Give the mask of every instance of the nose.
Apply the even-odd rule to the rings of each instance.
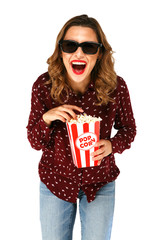
[[[78,47],[75,53],[75,55],[78,57],[76,58],[80,58],[84,57],[84,53],[81,47]]]

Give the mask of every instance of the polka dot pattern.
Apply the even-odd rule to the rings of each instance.
[[[96,106],[96,94],[93,83],[92,81],[84,95],[77,95],[70,90],[69,95],[69,99],[64,99],[65,104],[69,104],[76,105],[83,108],[84,112],[89,115],[102,118],[100,136],[101,139],[109,139],[112,143],[113,153],[103,159],[100,166],[79,169],[73,165],[71,150],[66,125],[60,121],[54,121],[49,129],[41,118],[43,114],[50,109],[60,105],[51,98],[50,93],[51,85],[44,84],[49,78],[48,73],[44,73],[37,79],[33,85],[32,91],[31,108],[27,129],[28,139],[32,147],[37,150],[42,150],[43,153],[39,165],[39,173],[41,181],[46,184],[50,191],[58,197],[66,201],[72,202],[76,202],[79,190],[82,189],[85,193],[89,202],[94,200],[96,192],[105,184],[115,180],[120,172],[115,163],[114,153],[121,153],[126,149],[130,148],[136,134],[136,127],[127,86],[125,82],[121,77],[117,77],[118,84],[116,89],[113,93],[112,96],[115,102],[100,106]],[[117,131],[116,135],[111,139],[111,132],[113,126]]]

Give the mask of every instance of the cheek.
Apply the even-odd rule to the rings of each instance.
[[[95,58],[91,60],[90,63],[90,71],[93,71],[91,70],[95,67],[97,60],[97,58]]]
[[[66,68],[68,68],[69,64],[69,57],[71,57],[67,55],[69,54],[62,53],[62,60],[65,67]]]

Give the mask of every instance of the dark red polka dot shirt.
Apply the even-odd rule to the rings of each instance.
[[[77,95],[70,90],[69,95],[69,99],[65,99],[65,104],[75,105],[81,107],[87,115],[89,115],[102,118],[100,134],[100,139],[106,139],[111,140],[113,153],[103,159],[100,166],[84,168],[78,169],[73,163],[70,145],[67,131],[66,124],[58,120],[53,122],[50,128],[46,126],[41,116],[47,111],[60,105],[51,98],[50,93],[51,85],[46,85],[45,83],[49,78],[48,73],[44,73],[37,79],[33,85],[32,91],[31,108],[28,125],[27,128],[29,141],[32,147],[37,150],[42,150],[42,156],[39,165],[39,175],[41,180],[48,188],[55,195],[63,200],[75,203],[77,199],[80,189],[82,189],[86,195],[88,202],[93,201],[98,190],[104,185],[115,180],[120,172],[115,163],[114,153],[122,153],[125,149],[129,149],[136,134],[136,128],[129,95],[128,89],[125,82],[121,77],[117,77],[118,84],[116,89],[112,95],[116,103],[108,103],[107,105],[97,106],[96,104],[97,100],[93,82],[88,86],[88,90],[82,95]],[[117,131],[116,135],[111,138],[111,132],[113,126]]]

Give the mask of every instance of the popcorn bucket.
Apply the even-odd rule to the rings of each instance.
[[[100,124],[100,120],[98,121],[93,121],[89,123],[72,123],[68,122],[66,123],[70,142],[73,160],[74,164],[79,168],[87,167],[96,166],[98,165],[98,161],[93,161],[91,155],[92,152],[96,151],[99,148],[94,146],[99,140]]]

